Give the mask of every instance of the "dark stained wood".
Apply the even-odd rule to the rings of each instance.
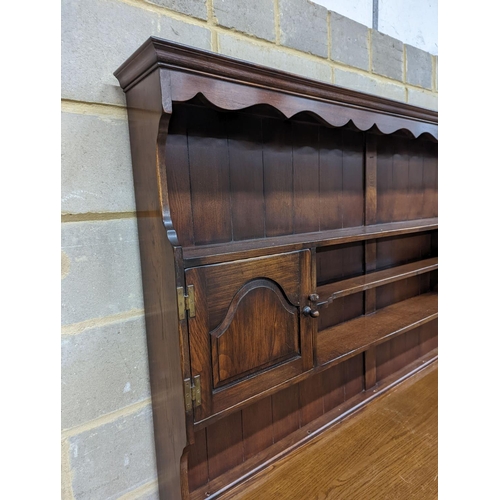
[[[405,335],[401,335],[394,338],[389,341],[391,344],[391,369],[390,373],[392,373],[401,370],[406,364],[406,340]]]
[[[263,237],[266,235],[265,228],[264,203],[264,185],[262,155],[262,121],[259,117],[237,114],[235,116],[229,115],[225,117],[228,139],[228,151],[230,171],[230,185],[233,240],[239,240]]]
[[[408,220],[409,204],[408,194],[409,192],[409,174],[408,141],[401,139],[398,145],[398,150],[393,157],[393,178],[394,200],[394,211],[393,220]]]
[[[409,154],[408,183],[408,220],[423,218],[424,216],[424,202],[423,179],[424,166],[423,147],[423,141],[419,140],[410,141]]]
[[[377,367],[376,348],[365,350],[364,355],[364,386],[365,390],[371,389],[375,385],[377,381]]]
[[[332,327],[340,323],[348,321],[364,314],[364,298],[362,293],[359,293],[338,299],[329,304],[325,304],[319,309],[320,313],[318,325],[318,330],[323,330],[327,328]]]
[[[365,254],[364,258],[365,262],[365,273],[369,273],[376,270],[377,266],[377,240],[370,240],[364,242],[364,246]]]
[[[311,125],[298,122],[292,124],[293,138],[293,184],[294,206],[294,233],[305,233],[319,231],[320,212],[319,209],[319,150],[318,146],[319,136],[319,127],[315,125]]]
[[[326,413],[342,404],[345,400],[344,369],[343,364],[338,364],[327,370],[322,373],[323,379],[322,383],[325,389],[325,393],[323,398],[324,404],[324,411]]]
[[[322,374],[317,374],[305,380],[299,384],[300,417],[300,423],[301,427],[321,416],[324,412],[323,399],[324,391]]]
[[[288,304],[281,291],[271,280],[254,280],[242,288],[234,298],[225,319],[218,328],[210,332],[212,344],[212,360],[214,368],[214,387],[218,387],[221,383],[228,383],[270,366],[300,355],[299,346],[299,309]],[[279,330],[275,329],[277,325],[281,326]],[[253,333],[249,339],[249,332]]]
[[[315,320],[302,314],[308,295],[312,288],[310,281],[311,267],[309,250],[294,253],[186,270],[186,283],[194,287],[196,314],[194,318],[189,317],[190,347],[192,375],[201,377],[202,404],[195,409],[195,421],[199,422],[267,389],[312,368],[313,363],[312,342]]]
[[[365,291],[364,295],[365,301],[364,314],[367,315],[374,313],[376,310],[376,292],[373,288],[369,290]]]
[[[237,260],[237,259],[268,255],[283,252],[287,252],[312,247],[320,247],[387,237],[437,229],[437,218],[405,221],[354,228],[346,228],[320,232],[281,236],[274,238],[268,238],[245,241],[195,247],[187,247],[183,249],[186,267]]]
[[[431,232],[424,232],[419,234],[407,235],[385,238],[377,240],[377,260],[376,269],[382,269],[432,257],[438,255],[432,255],[431,250]]]
[[[293,234],[293,173],[291,124],[278,120],[263,120],[262,126],[263,146],[262,158],[264,169],[265,222],[266,236],[270,237]]]
[[[377,149],[377,224],[394,222],[394,200],[393,177],[393,148],[391,144],[390,138],[383,136],[378,138]]]
[[[436,292],[438,291],[438,273],[439,272],[435,271],[431,273],[430,278],[429,289]]]
[[[342,277],[347,278],[358,275],[363,273],[364,269],[364,264],[363,260],[364,252],[364,245],[362,242],[358,242],[343,246],[342,259]]]
[[[274,442],[277,442],[289,435],[300,427],[299,402],[299,384],[293,385],[277,393],[272,396],[273,420],[273,424]]]
[[[343,321],[346,322],[358,317],[364,314],[364,298],[362,293],[359,293],[344,297],[343,314]]]
[[[343,373],[345,397],[346,401],[363,391],[364,387],[364,376],[363,355],[359,354],[350,358],[341,365],[343,368]]]
[[[318,363],[326,364],[336,360],[347,358],[387,340],[391,337],[399,335],[430,321],[437,317],[437,294],[427,293],[389,306],[369,316],[365,316],[318,332],[317,348],[318,352]]]
[[[189,75],[184,72],[172,71],[165,71],[166,77],[170,79],[172,90],[171,98],[175,102],[190,100],[196,90],[211,104],[220,109],[241,109],[256,105],[262,105],[266,104],[281,112],[288,118],[293,117],[299,113],[302,121],[326,123],[335,127],[342,127],[351,121],[358,130],[365,131],[376,125],[387,133],[389,129],[396,130],[406,129],[414,137],[418,137],[424,134],[430,139],[437,138],[437,126],[422,121],[416,122],[399,117],[375,113],[359,109],[345,107],[332,102],[325,102],[309,99],[298,95],[284,103],[282,99],[276,99],[276,94],[270,90],[229,82],[203,75]]]
[[[319,187],[320,195],[319,203],[320,219],[320,227],[322,231],[340,228],[344,227],[342,226],[343,207],[342,203],[343,185],[343,170],[342,131],[337,129],[329,129],[321,127],[319,133],[319,143],[320,153],[319,157],[320,173]]]
[[[390,340],[389,342],[385,342],[375,347],[376,357],[376,372],[377,382],[383,381],[394,372],[392,362],[392,344]],[[418,327],[414,330],[419,330],[420,327]]]
[[[370,134],[366,134],[365,159],[365,225],[377,224],[377,136]]]
[[[176,277],[174,250],[168,239],[164,224],[171,230],[171,221],[162,219],[162,205],[166,200],[159,197],[158,182],[165,190],[166,184],[164,170],[158,167],[164,162],[163,150],[157,147],[157,136],[165,138],[169,120],[162,120],[160,77],[157,70],[145,78],[140,87],[135,87],[127,93],[127,103],[129,107],[129,125],[137,211],[149,363],[159,492],[162,497],[177,500],[187,497],[188,480],[185,465],[180,464],[187,458],[184,454],[187,442],[182,375],[183,371],[180,326],[177,320],[176,291],[178,284]],[[175,234],[171,234],[172,239],[176,239]]]
[[[345,421],[343,425],[333,427],[323,434],[321,439],[315,439],[234,490],[223,496],[222,500],[258,500],[266,498],[285,498],[289,500],[301,500],[306,498],[343,499],[368,498],[376,500],[410,498],[420,500],[437,499],[438,383],[437,362],[428,369],[409,379],[396,391],[390,392]]]
[[[422,329],[426,329],[426,325],[423,325],[417,329],[416,329],[405,334],[404,335],[406,342],[405,350],[406,350],[405,366],[407,366],[411,363],[418,359],[421,355],[420,350],[420,337]]]
[[[381,309],[419,294],[420,280],[419,276],[408,279],[394,282],[377,288],[376,291],[376,308]]]
[[[338,298],[374,288],[396,281],[426,273],[436,269],[438,265],[437,258],[431,258],[392,268],[374,272],[346,280],[339,281],[318,287],[317,291],[320,297],[317,305],[329,303]]]
[[[294,448],[377,395],[437,355],[437,113],[368,96],[157,39],[150,39],[116,73],[127,96],[141,256],[160,500],[194,500],[210,498]],[[184,386],[201,376],[201,405],[186,410]],[[194,291],[194,308],[184,313],[183,293]],[[344,466],[354,471],[357,465],[346,460]],[[335,455],[349,455],[336,447]]]
[[[364,223],[364,150],[363,135],[358,133],[347,130],[343,130],[342,134],[343,144],[343,185],[342,197],[343,227],[353,227],[362,226]]]
[[[438,338],[437,334],[438,330],[438,323],[437,319],[424,326],[420,331],[420,340],[419,344],[420,348],[420,355],[424,355],[429,352],[438,347]]]
[[[363,391],[356,396],[334,408],[322,416],[269,447],[221,476],[210,481],[209,484],[193,492],[191,496],[191,500],[202,500],[208,498],[229,498],[236,490],[231,489],[249,477],[271,465],[308,442],[314,439],[321,433],[339,423],[364,406],[412,377],[419,380],[425,373],[427,368],[432,366],[437,360],[437,351],[432,351],[407,367],[403,371],[397,372],[378,384],[375,390]],[[229,493],[219,495],[229,489]]]
[[[221,114],[213,110],[200,108],[196,114],[191,114],[188,133],[189,158],[194,230],[194,237],[196,244],[227,242],[232,240],[231,214],[231,203],[227,194],[229,190],[229,167],[225,124]]]
[[[428,329],[428,325],[433,324],[430,322],[376,347],[377,381],[383,380],[412,363],[422,355],[420,341],[422,333]]]
[[[203,274],[205,278],[206,295],[201,300],[206,301],[210,316],[209,325],[209,330],[215,329],[223,320],[227,313],[230,303],[241,288],[252,279],[267,278],[279,284],[291,304],[298,306],[300,302],[300,257],[303,252],[295,252],[273,256],[246,260],[242,262],[237,262],[189,269],[186,274],[199,273]]]
[[[193,377],[201,374],[201,406],[194,408],[194,416],[195,420],[199,420],[205,415],[210,412],[212,404],[211,383],[210,373],[207,372],[207,367],[211,366],[211,355],[210,336],[208,335],[209,311],[206,307],[200,307],[203,303],[204,291],[206,287],[206,282],[204,274],[200,272],[186,273],[186,284],[194,287],[194,301],[196,305],[196,321],[191,320],[189,326],[190,346],[190,364]]]
[[[244,458],[244,452],[242,428],[242,417],[241,412],[236,412],[217,422],[207,428],[207,442],[209,477],[212,478],[219,476],[233,467],[243,462]]]
[[[421,275],[419,281],[419,289],[417,293],[421,293],[419,294],[425,293],[428,291],[434,291],[431,285],[431,276],[435,273],[437,273],[437,270],[430,273]]]
[[[208,483],[209,478],[208,473],[207,437],[206,429],[203,429],[195,433],[194,438],[194,444],[190,446],[189,450],[188,461],[189,486],[190,492]]]
[[[375,290],[376,294],[375,301],[376,309],[379,310],[397,302],[401,300],[401,296],[405,289],[404,283],[392,283],[380,287]]]
[[[244,459],[247,460],[258,453],[267,448],[273,444],[273,423],[272,398],[268,397],[242,410],[243,441],[244,443]]]
[[[369,273],[375,271],[377,262],[377,240],[364,241],[364,247],[365,253],[364,257],[365,265],[365,273]],[[367,289],[364,294],[364,314],[368,315],[376,311],[376,293],[374,289]],[[374,211],[373,217],[376,218],[376,206],[373,211]],[[365,218],[366,216],[366,206],[365,204]]]
[[[169,191],[169,199],[171,207],[171,214],[174,227],[182,228],[182,233],[178,235],[181,245],[190,246],[194,244],[193,227],[193,221],[191,207],[191,182],[190,177],[187,133],[189,114],[189,108],[185,106],[179,106],[173,114],[170,120],[167,139],[167,145],[165,149],[165,157],[167,180]]]
[[[429,142],[425,144],[425,150],[423,174],[423,183],[424,193],[423,198],[424,210],[424,217],[430,216],[431,217],[437,217],[438,211],[438,198],[437,194],[438,184],[437,153],[437,145]]]
[[[431,233],[431,249],[430,253],[434,256],[437,256],[438,254],[438,231],[436,230]]]
[[[342,297],[333,302],[321,307],[320,316],[318,320],[318,330],[321,331],[339,324],[344,321],[344,298]]]
[[[317,250],[317,280],[318,284],[328,283],[334,281],[344,278],[348,278],[362,274],[364,270],[363,258],[364,246],[364,242],[357,242],[343,245],[337,245],[322,248]]]
[[[205,80],[214,89],[222,88],[226,91],[219,94],[216,104],[227,109],[242,109],[254,104],[270,101],[279,109],[286,112],[290,101],[307,102],[310,108],[324,104],[315,99],[326,100],[341,121],[335,120],[335,126],[346,125],[349,119],[356,120],[366,131],[376,123],[379,129],[389,134],[401,129],[407,129],[417,136],[425,132],[437,138],[437,112],[335,86],[288,73],[238,60],[151,36],[114,74],[127,92],[130,86],[137,84],[143,72],[149,72],[156,67],[177,69],[181,66],[185,71],[168,71],[169,81],[173,83],[171,91],[177,99],[184,100],[192,98]],[[302,95],[293,100],[277,99],[280,94],[272,90],[266,90],[266,86],[284,93]],[[303,107],[289,109],[291,116],[307,109]],[[261,98],[256,101],[244,101],[245,94]],[[194,76],[200,72],[204,73],[206,77]],[[237,85],[236,82],[244,82],[247,86]]]
[[[426,285],[426,280],[422,280],[422,275],[410,278],[406,280],[406,295],[408,298],[411,297],[428,292],[430,289],[428,285]],[[430,273],[426,274],[429,278]]]

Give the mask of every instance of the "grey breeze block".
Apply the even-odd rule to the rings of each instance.
[[[280,44],[326,58],[328,55],[328,24],[327,22],[328,10],[324,7],[306,0],[280,0],[279,4],[280,16]]]
[[[63,98],[82,101],[125,105],[125,95],[112,73],[150,36],[156,36],[204,49],[211,49],[211,37],[209,29],[170,18],[165,10],[165,16],[139,8],[133,7],[117,0],[63,0],[61,16],[64,21],[62,28],[62,74],[61,89]]]
[[[133,318],[87,329],[78,334],[62,336],[61,362],[61,393],[63,409],[62,416],[62,429],[68,429],[130,405],[148,399],[150,395],[144,315]]]
[[[369,29],[365,26],[352,20],[331,11],[331,59],[338,61],[350,66],[366,70],[369,70],[369,46],[368,42],[369,34]]]
[[[62,224],[62,250],[67,269],[61,283],[62,307],[62,324],[67,325],[95,318],[100,318],[137,309],[143,309],[143,300],[137,227],[136,218],[114,220],[83,222],[66,222]]]
[[[76,500],[116,499],[128,492],[156,479],[156,469],[151,406],[147,406],[137,412],[69,438],[71,468],[73,472],[72,489]]]
[[[250,2],[247,0],[214,0],[213,4],[215,17],[219,25],[236,30],[270,41],[275,41],[274,10],[274,0],[253,0]]]
[[[394,79],[394,80],[403,81],[403,42],[374,30],[372,30],[372,69],[374,73]]]

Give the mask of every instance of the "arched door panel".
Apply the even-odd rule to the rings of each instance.
[[[194,268],[186,270],[186,285],[193,285],[196,315],[188,320],[192,376],[201,376],[201,406],[195,408],[195,421],[199,421],[224,410],[241,401],[252,397],[311,368],[313,364],[312,343],[315,320],[301,313],[311,289],[311,261],[309,249],[286,254]]]

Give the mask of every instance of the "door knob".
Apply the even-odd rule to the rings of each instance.
[[[304,315],[309,316],[313,318],[315,318],[319,317],[320,314],[318,310],[313,310],[311,307],[307,306],[303,308],[303,311]]]

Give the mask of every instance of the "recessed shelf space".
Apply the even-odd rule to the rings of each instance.
[[[438,317],[438,297],[437,293],[432,292],[410,298],[384,308],[372,314],[354,319],[318,332],[317,337],[317,364],[320,366],[345,359],[396,336],[422,325]]]
[[[364,226],[336,229],[311,233],[304,233],[258,239],[226,242],[208,245],[183,247],[183,256],[186,267],[203,265],[239,259],[299,250],[314,247],[319,247],[388,237],[434,230],[438,228],[438,217]]]
[[[364,275],[323,285],[317,288],[317,294],[319,295],[318,308],[331,303],[335,299],[356,293],[364,291],[400,280],[430,272],[438,268],[438,258],[435,257],[387,269],[381,271],[377,271]]]
[[[153,410],[160,498],[176,500],[198,500],[231,495],[230,489],[298,446],[311,431],[319,434],[329,422],[365,401],[368,405],[386,384],[404,380],[437,346],[437,290],[438,223],[437,112],[344,89],[152,37],[115,72],[127,96],[131,152],[133,162],[145,308]]]

